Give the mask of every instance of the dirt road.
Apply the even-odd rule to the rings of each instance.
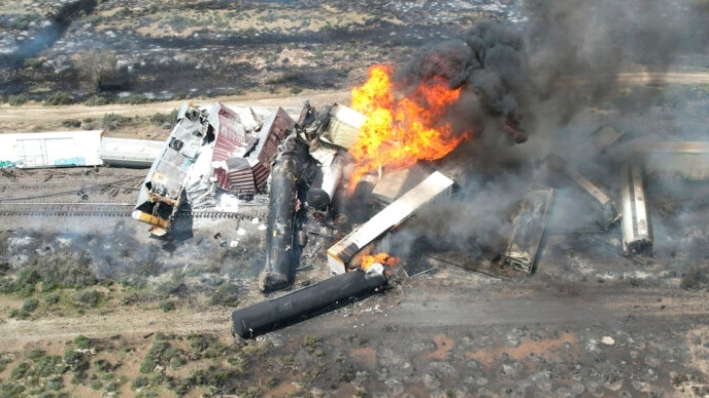
[[[179,108],[184,101],[169,101],[135,105],[117,104],[91,107],[84,105],[53,106],[49,107],[38,104],[30,104],[18,107],[14,107],[7,104],[0,105],[0,124],[7,123],[25,122],[29,120],[37,122],[58,121],[71,118],[73,119],[102,118],[104,114],[112,113],[127,116],[148,116],[159,112],[168,113],[174,109]],[[276,97],[256,94],[244,97],[223,97],[209,98],[202,100],[192,100],[195,104],[207,105],[219,100],[228,106],[264,106],[271,107],[275,106],[292,107],[302,106],[304,100],[309,100],[315,104],[325,104],[335,102],[349,104],[350,91],[333,91],[331,92],[323,92],[303,93],[297,96]]]
[[[696,324],[707,323],[709,311],[709,298],[703,293],[683,291],[675,287],[636,288],[628,285],[618,286],[569,286],[563,291],[553,287],[515,285],[497,294],[483,293],[473,290],[442,291],[423,286],[405,290],[393,290],[384,295],[368,299],[352,313],[352,308],[343,312],[350,314],[344,318],[340,311],[320,316],[289,328],[289,333],[307,334],[309,330],[327,330],[334,333],[349,331],[362,325],[379,329],[389,326],[408,327],[418,329],[505,325],[549,325],[646,324],[671,326],[684,319]],[[158,331],[182,334],[199,331],[226,334],[230,332],[230,308],[218,308],[197,312],[183,310],[167,313],[157,310],[149,311],[133,309],[129,307],[104,315],[89,315],[67,318],[48,317],[33,321],[22,321],[11,319],[0,325],[0,347],[19,350],[24,343],[45,340],[66,340],[82,334],[92,337],[106,337],[116,335],[140,335]],[[471,300],[460,300],[466,296]]]
[[[76,119],[101,118],[104,114],[113,113],[128,116],[148,116],[158,112],[167,113],[181,105],[185,101],[170,101],[136,105],[118,104],[92,107],[84,105],[77,105],[46,107],[39,104],[33,104],[17,107],[13,107],[6,104],[0,105],[0,127],[4,124],[24,122],[31,120],[38,123],[42,122],[59,121],[70,118]],[[260,93],[252,94],[242,97],[219,97],[192,101],[202,104],[207,104],[217,101],[234,106],[280,106],[289,107],[302,105],[305,100],[310,100],[314,105],[338,102],[346,104],[350,104],[350,90],[345,90],[338,91],[302,93],[297,96],[276,96]],[[622,73],[618,75],[618,83],[629,85],[686,84],[709,84],[709,72],[672,72],[663,74],[657,73],[637,72],[635,73]]]

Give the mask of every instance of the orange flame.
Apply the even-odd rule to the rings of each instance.
[[[387,266],[392,267],[396,266],[399,262],[399,258],[391,256],[387,253],[380,253],[372,256],[368,255],[362,256],[360,267],[366,272],[373,264],[378,263]]]
[[[394,94],[391,80],[392,68],[386,65],[375,65],[369,68],[369,80],[362,86],[352,90],[352,108],[366,115],[368,118],[361,128],[359,138],[349,150],[357,165],[352,175],[350,185],[352,189],[363,175],[382,166],[392,166],[396,168],[404,168],[412,165],[418,160],[433,160],[440,159],[451,151],[464,139],[465,135],[454,137],[450,123],[440,124],[440,119],[445,115],[448,106],[456,102],[460,94],[460,89],[450,90],[443,81],[422,82],[411,94],[398,99]]]

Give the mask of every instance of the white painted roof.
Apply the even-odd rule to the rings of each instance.
[[[37,168],[71,166],[94,166],[103,164],[101,157],[101,136],[104,130],[94,130],[92,131],[55,132],[0,134],[0,161],[10,161],[16,163],[17,167],[24,168]]]

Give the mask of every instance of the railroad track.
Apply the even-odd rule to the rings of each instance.
[[[6,203],[0,202],[0,217],[20,216],[31,217],[99,217],[130,218],[135,205],[131,203],[60,203],[56,202],[44,203]],[[266,209],[251,208],[247,211],[237,212],[202,211],[180,211],[176,214],[176,218],[210,219],[214,220],[219,219],[248,220],[255,218],[266,219]]]

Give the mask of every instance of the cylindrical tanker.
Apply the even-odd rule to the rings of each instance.
[[[273,299],[261,302],[245,308],[232,312],[233,333],[247,339],[302,320],[319,313],[331,307],[341,306],[356,298],[361,298],[379,291],[387,285],[387,277],[382,273],[367,273],[359,269],[350,272],[332,277],[324,281],[303,288]]]
[[[344,164],[342,158],[336,155],[329,166],[321,167],[311,185],[307,195],[307,200],[309,205],[317,210],[326,210],[331,204],[336,190],[342,177]]]
[[[271,187],[266,242],[266,253],[265,266],[260,279],[261,289],[265,291],[272,291],[281,289],[291,284],[297,264],[297,259],[294,254],[295,246],[294,235],[295,219],[297,211],[298,191],[301,176],[304,168],[309,159],[307,144],[295,133],[291,133],[284,141],[271,171]]]

